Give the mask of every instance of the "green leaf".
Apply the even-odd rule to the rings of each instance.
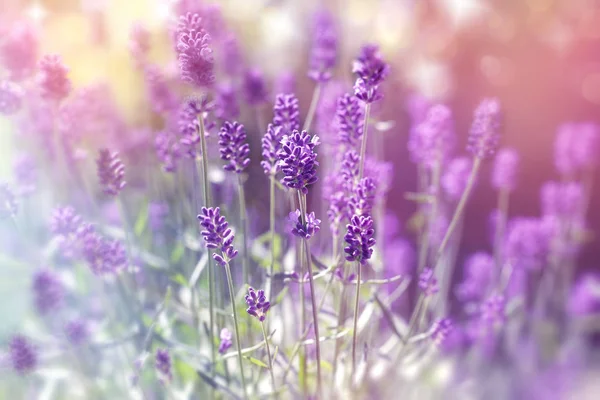
[[[186,383],[194,382],[197,378],[197,374],[195,369],[180,359],[176,359],[174,363],[174,367],[176,371],[178,376]]]
[[[176,246],[172,251],[170,258],[171,263],[175,264],[179,262],[182,258],[184,254],[185,249],[183,243],[179,242],[178,242]]]
[[[140,237],[144,231],[147,225],[149,216],[148,214],[149,207],[147,202],[144,202],[141,208],[136,221],[135,223],[134,230],[135,236]]]
[[[176,283],[184,287],[186,287],[188,286],[188,282],[187,281],[183,275],[179,273],[178,273],[175,275],[170,277],[171,280]]]
[[[247,356],[243,357],[255,365],[268,369],[268,365],[261,361],[253,357]]]

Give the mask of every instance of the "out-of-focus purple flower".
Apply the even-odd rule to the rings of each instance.
[[[125,168],[119,157],[117,152],[112,152],[107,149],[101,149],[98,157],[96,161],[97,165],[97,172],[102,189],[105,194],[113,196],[117,196],[126,185],[125,178]]]
[[[135,22],[132,26],[130,30],[130,36],[129,47],[131,54],[136,62],[141,66],[145,64],[150,48],[150,33],[146,27],[140,22]]]
[[[284,136],[282,140],[282,146],[277,155],[279,160],[278,165],[284,176],[281,182],[290,189],[296,189],[300,191],[304,194],[308,194],[308,187],[317,181],[316,167],[319,165],[316,159],[317,155],[314,148],[319,144],[319,138],[315,135],[311,137],[306,131],[300,132],[296,130],[289,135]]]
[[[89,337],[90,332],[89,323],[85,319],[77,318],[71,320],[67,322],[64,328],[65,335],[68,341],[73,345],[79,345],[85,342]]]
[[[238,174],[244,171],[250,162],[249,155],[250,150],[247,141],[246,131],[243,125],[237,122],[232,122],[226,121],[220,131],[219,136],[220,155],[221,159],[229,163],[224,166],[224,170],[228,171],[232,171]]]
[[[18,204],[15,195],[9,185],[5,183],[0,183],[0,219],[10,217],[14,217],[18,210]]]
[[[320,230],[320,226],[321,220],[317,219],[314,212],[306,215],[306,220],[303,224],[302,218],[303,220],[300,210],[296,210],[295,212],[289,212],[288,219],[291,226],[291,231],[293,235],[309,240],[310,238]]]
[[[168,216],[169,211],[169,207],[167,203],[159,202],[150,202],[148,212],[149,225],[153,231],[157,232],[162,230],[164,226],[166,217]]]
[[[541,220],[534,218],[519,218],[509,222],[508,232],[504,248],[507,259],[516,267],[520,268],[537,269],[543,266],[547,255],[551,236]]]
[[[22,335],[15,335],[11,340],[9,346],[10,359],[13,369],[19,374],[24,375],[32,371],[36,367],[38,359],[37,351],[28,338]]]
[[[276,78],[274,84],[273,92],[279,94],[288,94],[296,92],[296,77],[292,71],[282,71]]]
[[[232,345],[232,333],[227,328],[223,328],[220,333],[220,342],[218,350],[220,354],[224,354]]]
[[[433,342],[437,347],[443,344],[451,333],[454,327],[453,321],[449,318],[442,318],[434,323],[432,329],[431,338]]]
[[[229,76],[234,77],[239,74],[244,65],[242,51],[236,36],[232,33],[229,33],[224,40],[221,46],[222,62],[223,71]]]
[[[215,80],[213,51],[209,46],[211,41],[210,35],[203,28],[198,14],[188,14],[181,17],[177,30],[176,37],[177,42],[176,47],[180,76],[183,81],[190,83],[198,87],[211,87]]]
[[[337,45],[338,39],[333,17],[327,10],[318,11],[314,16],[312,38],[312,44],[310,56],[308,76],[315,81],[323,83],[331,79],[333,69],[336,63],[337,55]]]
[[[372,255],[373,251],[372,247],[374,246],[376,242],[374,236],[375,231],[373,227],[373,221],[370,216],[358,215],[354,215],[347,226],[347,232],[344,237],[344,239],[347,245],[344,249],[346,256],[346,260],[351,261],[358,261],[361,265],[365,265]]]
[[[352,148],[358,148],[363,134],[364,120],[364,113],[363,108],[356,97],[346,93],[338,99],[336,111],[336,121],[338,129],[338,139],[340,143],[343,143]]]
[[[229,83],[225,83],[217,86],[215,94],[215,109],[214,113],[216,117],[223,121],[228,120],[232,120],[238,118],[240,114],[240,108],[235,87]]]
[[[600,154],[600,130],[597,124],[591,123],[570,123],[559,126],[557,136],[554,145],[554,160],[556,168],[562,175],[567,176],[571,175],[583,169],[587,169],[592,168],[598,164],[598,157]]]
[[[209,101],[207,97],[204,96],[200,98],[190,98],[181,104],[177,116],[177,121],[180,137],[181,135],[180,143],[183,154],[190,158],[194,158],[197,156],[198,148],[201,139],[200,134],[200,124],[199,117],[203,118],[205,136],[210,136],[210,130],[215,127],[214,121],[210,121],[208,117],[208,113],[213,110],[213,103]]]
[[[37,170],[37,166],[33,158],[27,154],[21,154],[13,161],[13,173],[18,194],[21,196],[29,196],[35,191],[38,178]]]
[[[339,235],[339,229],[343,219],[347,216],[347,207],[348,201],[347,197],[345,193],[340,191],[333,194],[328,197],[329,203],[329,207],[327,211],[327,214],[333,236],[336,237]]]
[[[12,115],[19,111],[22,105],[23,93],[20,87],[14,83],[7,80],[2,80],[0,83],[0,114],[7,115]]]
[[[274,114],[273,119],[273,124],[282,127],[284,135],[288,135],[295,130],[300,130],[299,112],[298,99],[294,94],[290,93],[288,94],[278,94],[276,97],[273,109]]]
[[[346,184],[347,189],[351,190],[355,185],[359,175],[360,160],[360,156],[356,150],[350,149],[345,152],[342,159],[342,163],[340,173],[343,180]]]
[[[270,308],[270,302],[266,298],[264,290],[260,289],[261,290],[255,291],[252,287],[248,287],[248,292],[245,297],[246,304],[248,304],[247,313],[257,318],[261,322],[265,320],[267,313]]]
[[[484,296],[494,277],[495,263],[494,259],[490,254],[483,252],[476,252],[468,257],[465,263],[464,270],[464,277],[463,282],[458,285],[456,289],[456,294],[461,301],[471,301],[480,299]]]
[[[386,277],[391,277],[396,275],[409,276],[414,272],[416,256],[413,246],[406,239],[396,239],[385,245],[384,248],[385,273]]]
[[[377,45],[369,44],[362,47],[359,56],[353,61],[352,70],[358,77],[354,86],[354,93],[359,99],[366,103],[371,103],[382,98],[379,88],[380,83],[385,79],[389,72],[389,65],[383,61]]]
[[[501,294],[492,294],[481,304],[480,309],[480,316],[482,321],[489,326],[493,326],[504,323],[506,316],[506,298]]]
[[[377,187],[375,181],[369,177],[365,177],[360,180],[349,200],[348,207],[351,215],[371,215],[374,206]]]
[[[2,65],[6,68],[12,80],[21,80],[32,75],[35,70],[38,55],[39,41],[33,24],[18,21],[10,30],[0,46],[0,58]]]
[[[100,276],[106,276],[115,275],[121,272],[125,267],[127,263],[127,254],[121,242],[117,240],[111,240],[101,237],[95,230],[93,226],[86,224],[79,229],[78,234],[80,244],[83,257],[94,274]]]
[[[157,65],[145,65],[144,72],[144,76],[149,103],[155,113],[165,113],[173,110],[177,107],[178,103],[177,97],[169,85],[168,79]]]
[[[155,357],[155,367],[161,378],[171,382],[172,378],[172,370],[171,372],[172,364],[171,357],[168,349],[160,349],[160,348],[156,350]]]
[[[234,235],[227,222],[224,217],[220,215],[220,207],[212,208],[202,207],[201,214],[197,216],[200,224],[204,229],[201,233],[205,242],[207,248],[220,250],[221,254],[214,252],[213,257],[221,266],[225,266],[228,262],[237,256],[238,252],[233,247]]]
[[[516,187],[517,181],[517,171],[519,164],[519,156],[516,150],[511,148],[504,148],[499,150],[495,158],[495,159],[492,177],[492,183],[493,187],[499,190],[513,191]]]
[[[243,86],[246,102],[252,106],[258,106],[268,101],[268,92],[263,74],[258,68],[253,68],[246,71],[244,75]]]
[[[66,236],[67,235],[74,234],[82,224],[82,219],[76,212],[74,208],[70,206],[58,207],[53,210],[50,221],[50,229],[53,234]]]
[[[467,148],[475,157],[482,158],[486,158],[492,155],[495,151],[498,145],[502,121],[501,108],[498,99],[493,98],[489,98],[483,100],[474,112],[474,118],[469,135]]]
[[[466,188],[467,184],[472,168],[472,161],[466,157],[459,157],[450,161],[450,163],[444,168],[444,172],[441,180],[441,184],[449,199],[453,201],[459,200]]]
[[[374,180],[376,189],[376,199],[381,199],[388,193],[391,188],[394,171],[394,166],[392,162],[379,161],[372,157],[367,156],[365,162],[364,171],[364,175]]]
[[[580,278],[574,286],[571,292],[568,303],[568,309],[571,314],[577,316],[585,316],[600,313],[600,276],[590,273]]]
[[[441,105],[437,105],[430,107],[424,120],[411,131],[411,135],[408,144],[408,149],[410,153],[411,159],[414,163],[421,164],[431,168],[439,163],[441,165],[450,156],[455,144],[455,140],[454,125],[451,111],[447,106]]]
[[[560,218],[571,218],[576,217],[581,210],[583,203],[583,190],[580,183],[572,182],[561,183],[557,182],[547,182],[542,187],[540,192],[542,213],[545,216],[552,216]]]
[[[54,101],[59,102],[66,98],[70,93],[72,89],[71,81],[69,79],[67,75],[69,70],[63,63],[61,57],[58,55],[44,55],[39,63],[40,77],[39,85],[42,97]]]
[[[274,175],[278,169],[278,153],[281,149],[281,141],[284,135],[282,127],[269,124],[266,132],[261,141],[262,147],[262,155],[263,159],[261,162],[265,175]]]
[[[163,131],[158,133],[155,139],[155,148],[157,157],[162,164],[163,168],[166,172],[174,172],[177,170],[178,162],[182,152],[179,142],[175,135],[168,131]]]
[[[48,269],[41,269],[35,273],[33,277],[32,288],[36,309],[40,314],[44,315],[51,311],[54,311],[60,307],[64,299],[65,291],[64,285],[57,275]]]
[[[436,277],[432,268],[427,267],[422,270],[419,276],[418,286],[422,291],[425,296],[430,296],[436,294],[439,290],[438,281]]]

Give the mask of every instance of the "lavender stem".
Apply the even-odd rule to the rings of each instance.
[[[359,173],[358,180],[362,179],[364,174],[364,168],[366,152],[369,117],[371,105],[370,103],[366,103],[365,108],[365,115],[364,119],[363,132],[361,144],[360,156]]]
[[[307,115],[302,130],[309,131],[312,124],[312,120],[313,120],[320,97],[321,89],[321,83],[317,83],[314,89],[311,101]]]
[[[356,355],[357,333],[357,326],[359,310],[359,301],[361,281],[361,267],[360,262],[357,262],[357,278],[355,298],[354,317],[353,326],[352,349],[352,370],[351,375],[353,380],[355,375],[356,369]]]
[[[269,345],[268,340],[267,334],[266,333],[264,321],[261,321],[261,326],[265,343],[268,358],[269,366],[269,370],[271,378],[273,390],[274,393],[276,393],[276,383],[273,370],[273,363]],[[278,394],[277,393],[274,397],[279,398]]]

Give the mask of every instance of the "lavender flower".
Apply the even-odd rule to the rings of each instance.
[[[261,290],[255,291],[252,287],[248,287],[248,292],[245,297],[246,304],[248,305],[247,312],[248,314],[257,318],[261,322],[265,320],[267,313],[270,308],[270,302],[266,299],[265,295],[264,290],[260,289]]]
[[[447,318],[442,318],[434,323],[432,329],[431,338],[435,345],[438,346],[442,345],[453,331],[454,325],[451,319]]]
[[[439,290],[438,282],[434,274],[433,269],[427,267],[423,269],[423,270],[419,276],[418,286],[422,291],[425,296],[431,296],[437,293]]]
[[[360,156],[358,152],[354,149],[350,149],[344,153],[340,172],[342,179],[346,183],[345,188],[352,190],[354,187],[359,175],[359,170]]]
[[[21,109],[22,103],[23,93],[20,87],[14,83],[7,80],[2,80],[0,83],[0,113],[7,116],[12,115],[16,113]]]
[[[144,69],[144,78],[149,101],[153,111],[157,113],[166,113],[176,109],[178,102],[176,95],[169,86],[169,81],[165,75],[157,65],[146,65]]]
[[[236,257],[238,253],[233,247],[234,235],[227,222],[224,217],[220,215],[220,207],[212,208],[202,207],[202,213],[198,217],[200,224],[204,229],[201,233],[205,241],[207,248],[220,250],[221,254],[214,253],[213,257],[221,266],[225,266],[229,261]]]
[[[232,345],[232,334],[227,328],[223,328],[220,333],[220,342],[218,350],[220,354],[224,354]]]
[[[371,177],[367,177],[360,180],[349,200],[348,206],[351,215],[370,215],[374,206],[376,189],[375,181]]]
[[[140,22],[135,22],[131,28],[130,33],[130,38],[129,45],[130,51],[133,57],[140,65],[144,64],[147,58],[150,47],[150,33],[146,27]]]
[[[375,244],[373,221],[370,216],[358,215],[354,215],[347,226],[347,232],[344,239],[348,246],[343,249],[346,254],[346,260],[351,261],[357,261],[364,266],[371,257],[373,252],[372,248]]]
[[[210,42],[210,36],[200,25],[200,19],[197,14],[189,15],[180,18],[180,23],[177,32],[177,41],[176,48],[181,79],[198,87],[210,87],[215,81],[213,51],[209,46]]]
[[[494,166],[492,177],[492,185],[499,190],[505,190],[509,192],[513,191],[516,187],[517,176],[517,170],[519,162],[519,156],[515,149],[505,148],[500,150],[496,156]]]
[[[37,170],[37,166],[34,159],[27,154],[21,154],[13,161],[13,173],[17,187],[17,191],[20,196],[28,196],[35,192],[38,178]]]
[[[547,182],[542,187],[540,192],[542,213],[545,216],[552,216],[566,219],[576,217],[581,210],[583,203],[583,189],[580,183],[572,182],[565,183],[553,182]]]
[[[379,52],[378,45],[369,44],[362,48],[358,57],[353,63],[352,68],[352,72],[358,75],[354,88],[355,96],[366,103],[372,103],[382,98],[379,88],[380,83],[385,79],[389,72],[389,65],[383,61]]]
[[[155,148],[157,157],[162,164],[163,168],[166,172],[173,172],[177,171],[178,161],[182,154],[182,150],[179,141],[173,134],[167,131],[163,131],[158,133],[155,139]]]
[[[454,147],[455,139],[452,114],[451,110],[447,107],[443,105],[434,105],[427,111],[425,119],[412,130],[408,144],[408,149],[410,153],[411,159],[414,163],[422,164],[430,168],[442,163],[449,157]]]
[[[16,198],[13,192],[9,186],[5,183],[0,183],[0,219],[10,217],[14,217],[18,210],[18,206]]]
[[[65,291],[63,284],[57,275],[50,270],[46,269],[41,269],[34,274],[33,279],[32,288],[34,296],[35,305],[38,312],[43,315],[47,314],[51,311],[54,311],[60,307],[64,299]]]
[[[597,159],[600,152],[600,130],[597,124],[589,123],[568,123],[559,127],[556,139],[554,145],[554,160],[557,170],[564,176],[569,176],[581,170],[593,168],[597,163]]]
[[[172,380],[172,370],[171,372],[172,364],[171,357],[169,353],[168,349],[160,349],[160,348],[156,350],[155,357],[155,367],[160,376],[168,381]]]
[[[32,371],[37,366],[38,357],[36,350],[28,338],[22,335],[16,335],[11,340],[9,346],[10,359],[13,369],[19,374],[24,375]]]
[[[264,78],[262,73],[259,69],[255,68],[249,70],[244,74],[243,87],[244,92],[247,103],[253,106],[257,106],[267,102],[268,94]]]
[[[494,259],[490,254],[483,252],[476,252],[467,258],[464,269],[464,281],[458,285],[456,289],[456,293],[460,300],[465,301],[469,301],[481,299],[485,294],[487,289],[491,283],[494,276],[494,272],[496,265]]]
[[[65,325],[64,330],[67,340],[73,345],[79,345],[83,343],[88,340],[89,334],[89,325],[86,320],[77,318],[71,320]]]
[[[84,225],[79,230],[78,235],[82,254],[84,259],[88,264],[90,268],[95,275],[102,276],[116,275],[127,265],[127,256],[122,243],[117,240],[110,240],[100,236],[91,225]]]
[[[364,120],[364,113],[363,108],[356,97],[346,93],[338,99],[336,111],[336,122],[338,130],[338,141],[352,148],[358,148],[363,134]]]
[[[207,118],[209,113],[213,108],[213,104],[205,97],[199,98],[190,98],[181,105],[178,111],[178,117],[177,122],[181,138],[180,143],[182,152],[188,157],[193,159],[197,156],[199,143],[201,139],[200,134],[200,126],[198,118],[203,118],[205,133],[208,137],[210,130],[214,127],[214,123],[209,122]]]
[[[467,185],[468,179],[470,175],[472,167],[472,161],[466,157],[460,157],[452,160],[447,166],[441,180],[441,185],[450,199],[454,201],[458,201],[462,195]]]
[[[323,83],[331,79],[332,74],[331,72],[336,63],[337,55],[337,36],[332,15],[328,12],[324,10],[317,13],[314,18],[312,45],[310,56],[308,76],[315,81]]]
[[[541,220],[533,218],[519,218],[510,222],[508,228],[508,233],[506,239],[505,250],[507,258],[513,262],[516,267],[520,268],[539,269],[545,262],[545,258],[547,255],[549,246],[550,234],[543,224]]]
[[[347,207],[348,201],[347,197],[345,193],[340,191],[333,194],[328,197],[329,201],[329,207],[327,211],[327,214],[333,236],[336,237],[339,235],[339,228],[342,221],[346,216],[347,212]]]
[[[498,144],[501,126],[501,113],[500,104],[497,99],[489,98],[482,101],[475,111],[474,118],[471,128],[467,148],[475,157],[482,158],[486,158],[492,155],[495,151]]]
[[[300,129],[299,113],[298,98],[293,94],[278,94],[275,100],[275,104],[273,108],[274,115],[273,120],[273,125],[277,126],[281,126],[283,130],[283,134],[289,135],[292,131]]]
[[[67,97],[71,91],[72,87],[71,83],[67,76],[69,70],[63,63],[61,57],[58,55],[46,55],[39,61],[40,77],[40,81],[39,83],[42,97],[54,101],[59,102]]]
[[[223,168],[227,171],[232,171],[238,174],[244,171],[250,162],[249,155],[249,146],[246,140],[246,134],[244,126],[235,121],[233,122],[226,121],[223,125],[219,134],[219,142],[221,159],[228,162]]]
[[[223,69],[226,74],[232,77],[236,76],[240,71],[243,66],[243,57],[242,52],[240,48],[239,43],[236,37],[233,33],[229,33],[223,42],[221,48]]]
[[[291,225],[291,231],[293,235],[309,240],[310,238],[320,230],[320,220],[316,218],[315,214],[316,213],[312,212],[306,215],[306,221],[301,221],[303,220],[302,215],[300,210],[296,210],[295,212],[290,212],[288,217]]]
[[[82,223],[82,219],[76,212],[74,208],[70,206],[58,207],[53,210],[50,221],[50,229],[53,234],[66,236],[75,233]]]
[[[265,175],[274,175],[278,169],[278,153],[281,149],[281,142],[284,135],[282,127],[269,124],[266,132],[261,141],[262,145],[262,155],[263,159],[261,162]]]
[[[0,45],[0,61],[13,80],[21,80],[30,76],[35,71],[37,58],[38,58],[39,40],[33,24],[18,22],[14,26],[3,39],[3,41]]]
[[[278,165],[284,175],[282,183],[290,189],[296,189],[300,191],[304,194],[308,193],[307,187],[313,184],[317,181],[316,168],[319,165],[316,159],[317,155],[314,150],[319,143],[319,139],[316,135],[311,137],[306,131],[300,132],[296,130],[290,135],[284,136],[282,140],[282,147],[277,154],[279,160]]]
[[[218,86],[216,90],[215,109],[215,116],[222,120],[230,120],[238,118],[240,114],[240,109],[235,88],[232,84],[226,83]]]
[[[117,152],[112,152],[107,149],[101,149],[96,162],[97,164],[97,172],[103,192],[108,195],[117,196],[124,187],[125,187],[126,183],[124,179],[125,173],[125,168],[119,157]]]
[[[506,304],[506,299],[503,295],[499,294],[494,294],[490,296],[481,304],[480,311],[481,320],[490,326],[501,324],[505,321],[506,316],[505,312]]]

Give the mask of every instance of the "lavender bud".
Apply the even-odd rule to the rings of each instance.
[[[58,55],[47,55],[42,57],[39,63],[40,75],[40,81],[39,83],[42,97],[54,101],[59,102],[66,98],[71,91],[72,87],[71,83],[67,76],[68,68],[64,65],[60,56]]]
[[[363,108],[357,98],[349,94],[345,94],[337,100],[336,115],[336,123],[338,131],[338,141],[352,148],[358,148],[363,134],[364,122],[364,113]]]
[[[16,335],[11,340],[9,346],[10,359],[13,368],[18,374],[24,375],[30,372],[36,367],[38,358],[36,350],[28,338],[22,335]]]
[[[519,156],[515,149],[506,148],[500,150],[496,156],[494,166],[492,177],[492,185],[499,190],[506,190],[510,192],[516,188],[517,174],[517,170],[519,163]]]
[[[427,267],[423,269],[423,270],[419,276],[418,286],[422,291],[425,296],[431,296],[437,293],[439,290],[438,282],[434,274],[433,269]]]
[[[23,93],[20,87],[13,83],[7,80],[2,80],[0,83],[0,113],[7,116],[12,115],[16,113],[20,110],[22,105]]]
[[[308,76],[315,81],[323,83],[331,79],[332,74],[331,71],[335,65],[337,57],[337,45],[338,39],[332,15],[328,12],[324,10],[314,14],[312,46],[310,56]]]
[[[125,187],[126,183],[124,179],[125,173],[125,168],[119,157],[117,152],[112,152],[107,149],[101,149],[97,161],[97,172],[103,192],[108,195],[117,196],[124,187]]]
[[[354,88],[355,96],[366,103],[372,103],[382,98],[379,88],[379,84],[386,78],[389,72],[389,65],[383,61],[377,45],[369,44],[362,48],[358,57],[353,63],[351,71],[357,75],[357,79]]]
[[[452,160],[446,168],[441,180],[441,185],[451,201],[458,201],[466,188],[467,184],[472,168],[472,160],[466,157],[460,157]]]
[[[244,171],[250,162],[249,155],[250,151],[248,143],[246,141],[246,134],[244,126],[235,121],[233,122],[226,121],[223,125],[219,134],[219,142],[221,159],[229,162],[224,166],[224,170],[228,171],[232,171],[238,174]]]
[[[283,134],[289,135],[293,131],[300,129],[299,113],[298,98],[293,94],[278,94],[276,97],[273,109],[274,114],[273,119],[273,125],[277,126],[281,126],[283,130]]]
[[[453,149],[456,140],[453,126],[454,124],[451,110],[446,105],[436,105],[429,108],[423,121],[417,125],[411,132],[408,144],[408,148],[412,161],[418,164],[422,164],[430,168],[443,163],[448,159]]]
[[[451,319],[447,318],[442,318],[434,323],[433,326],[431,336],[433,342],[437,347],[443,344],[454,329],[454,325]]]
[[[161,378],[171,382],[172,378],[172,370],[171,372],[172,364],[171,357],[169,353],[168,349],[160,349],[160,348],[156,350],[155,359],[155,367]]]
[[[36,272],[33,277],[32,287],[36,309],[42,315],[48,314],[51,311],[57,310],[62,304],[64,299],[65,291],[63,284],[57,275],[50,270],[47,269],[43,269]]]
[[[211,41],[210,36],[200,25],[200,17],[196,14],[188,14],[184,17],[180,17],[180,21],[177,33],[177,40],[176,49],[181,79],[198,87],[210,87],[215,81],[213,51],[209,46]]]
[[[267,131],[261,141],[262,145],[262,153],[263,159],[261,162],[265,175],[274,175],[277,171],[278,153],[281,149],[281,142],[284,136],[282,127],[269,124],[267,128]]]
[[[232,334],[227,328],[223,328],[220,333],[220,344],[218,350],[220,354],[224,354],[232,345]]]
[[[282,140],[282,147],[277,154],[279,159],[278,165],[284,176],[281,182],[290,189],[296,189],[300,191],[304,194],[308,193],[308,187],[317,181],[316,167],[319,165],[316,159],[317,155],[314,150],[319,143],[319,139],[316,135],[312,137],[305,131],[300,132],[296,130],[290,135],[284,136]]]
[[[268,93],[263,75],[261,71],[255,68],[247,71],[244,76],[243,87],[247,103],[253,106],[257,106],[263,104],[267,101],[268,97]]]
[[[265,320],[267,313],[270,308],[270,302],[265,298],[264,290],[260,289],[261,290],[255,291],[252,287],[248,287],[248,292],[245,297],[246,304],[248,305],[247,312],[248,314],[257,318],[261,322]]]
[[[501,110],[499,100],[490,98],[482,101],[475,111],[474,118],[469,135],[467,148],[475,157],[482,158],[486,158],[492,155],[495,151],[497,147],[499,139],[501,126]]]
[[[347,232],[344,239],[348,246],[343,249],[346,254],[346,260],[351,261],[357,261],[364,266],[371,257],[373,252],[372,248],[375,244],[373,221],[370,216],[360,215],[354,215],[347,226]]]
[[[302,216],[300,210],[296,210],[295,212],[290,212],[288,216],[291,227],[291,231],[293,235],[300,237],[306,240],[308,240],[315,234],[320,230],[320,220],[316,218],[315,214],[316,213],[312,212],[306,216],[306,220],[303,224],[302,220]]]
[[[233,247],[234,235],[227,222],[224,217],[220,215],[220,208],[210,208],[202,207],[202,212],[198,217],[200,224],[204,229],[201,233],[205,242],[206,247],[210,249],[219,249],[222,254],[214,253],[213,257],[221,266],[225,266],[228,262],[237,256],[238,252]]]

